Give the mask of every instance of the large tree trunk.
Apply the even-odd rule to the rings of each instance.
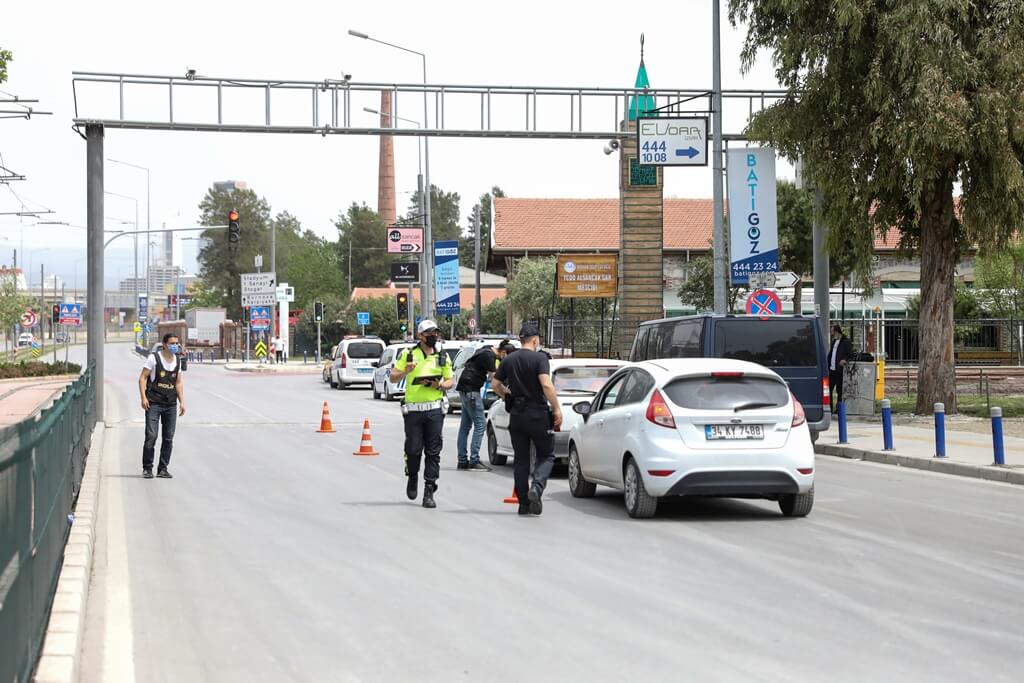
[[[954,293],[954,272],[958,257],[956,233],[957,225],[953,210],[953,189],[952,172],[929,183],[921,194],[921,237],[920,242],[921,290],[919,326],[919,359],[917,400],[915,412],[919,414],[931,414],[936,402],[944,403],[947,414],[956,412],[953,309]]]
[[[802,279],[798,279],[794,287],[793,300],[793,315],[802,315],[802,294],[803,284]]]

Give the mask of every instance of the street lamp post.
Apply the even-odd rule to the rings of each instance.
[[[105,191],[104,194],[131,200],[135,203],[135,220],[133,225],[134,237],[134,271],[133,282],[134,304],[136,308],[136,319],[138,316],[138,285],[139,281],[138,268],[138,200],[133,197],[108,191]],[[147,235],[149,229],[147,227]]]
[[[128,162],[108,158],[107,160],[111,162],[123,165],[139,170],[145,171],[146,175],[146,196],[147,220],[146,227],[147,231],[151,231],[151,225],[150,220],[151,216],[150,203],[150,169],[146,167]],[[147,250],[146,261],[147,265],[146,274],[146,287],[147,299],[150,289],[150,277],[149,273],[150,251],[150,244],[147,244]]]
[[[430,167],[429,156],[429,136],[423,135],[423,152],[425,172],[425,187],[421,194],[424,217],[424,268],[421,274],[421,314],[425,317],[431,316],[433,296],[433,271],[432,256],[433,250],[431,220],[431,188],[429,171]],[[423,129],[429,126],[428,100],[426,87],[427,79],[426,57],[424,53],[405,47],[374,38],[365,33],[353,30],[348,30],[349,35],[374,42],[419,56],[422,60],[423,94],[423,104],[424,108]]]

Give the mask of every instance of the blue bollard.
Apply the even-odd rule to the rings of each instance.
[[[944,403],[935,403],[934,408],[935,434],[935,458],[946,458],[944,419]]]
[[[846,408],[845,401],[840,401],[838,405],[838,416],[839,444],[842,445],[848,444],[847,421]]]
[[[1005,465],[1005,457],[1002,420],[1002,412],[1001,407],[991,407],[990,412],[992,423],[992,428],[994,455],[994,464],[1000,466]]]
[[[883,450],[890,451],[894,450],[891,403],[889,399],[884,399],[881,401],[882,413],[883,439]]]
[[[303,361],[304,365],[308,364],[307,351],[305,348],[303,351]]]

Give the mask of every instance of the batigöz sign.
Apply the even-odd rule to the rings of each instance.
[[[778,242],[775,161],[775,151],[771,148],[730,149],[727,154],[727,177],[729,197],[730,248],[731,256],[731,284],[736,285],[748,284],[749,274],[778,271]]]
[[[637,158],[640,165],[669,166],[706,166],[708,157],[707,152],[707,132],[708,118],[699,117],[675,118],[661,117],[659,118],[639,118],[637,124]]]

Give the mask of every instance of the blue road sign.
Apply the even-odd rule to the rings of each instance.
[[[250,315],[251,329],[254,331],[262,331],[270,329],[270,323],[271,319],[270,312],[270,307],[264,306],[254,306],[250,308]]]
[[[370,320],[371,320],[369,312],[357,312],[357,324],[362,326],[371,325]]]
[[[59,324],[64,325],[77,326],[81,326],[82,322],[81,315],[83,306],[79,303],[61,303],[59,310]]]

